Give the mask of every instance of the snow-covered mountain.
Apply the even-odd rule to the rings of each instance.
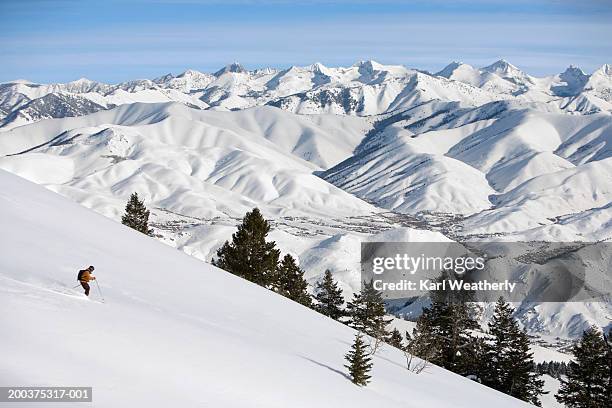
[[[404,354],[387,345],[373,359],[372,381],[366,389],[353,385],[345,375],[344,356],[353,340],[353,330],[272,292],[194,259],[0,169],[0,220],[3,230],[0,240],[3,255],[0,259],[0,307],[4,310],[0,346],[3,367],[0,377],[7,384],[17,382],[22,386],[62,386],[76,384],[92,387],[96,407],[138,406],[157,407],[202,405],[224,407],[264,406],[269,407],[354,406],[420,407],[425,406],[471,408],[475,404],[505,408],[531,406],[525,403],[433,365],[419,375],[406,369]],[[94,263],[101,292],[94,288],[90,300],[70,287],[75,281],[75,269]],[[105,303],[98,303],[100,293],[104,295]]]
[[[561,74],[540,78],[530,76],[505,60],[500,60],[488,66],[478,69],[463,63],[453,62],[435,75],[471,85],[498,95],[509,95],[518,100],[532,102],[539,102],[554,105],[567,112],[593,113],[604,112],[611,112],[610,97],[612,86],[612,78],[610,66],[606,64],[590,75],[585,74],[580,68],[571,65]]]
[[[593,225],[591,229],[572,230],[566,226],[561,230],[555,219],[569,214],[597,211],[610,215],[609,204],[612,200],[612,120],[608,114],[576,115],[486,105],[475,109],[455,110],[440,121],[441,114],[428,117],[430,107],[421,105],[395,118],[395,122],[368,136],[348,159],[323,173],[322,177],[341,188],[384,208],[403,213],[436,212],[471,215],[465,220],[466,232],[473,234],[518,234],[517,239],[576,240],[601,240],[611,236],[610,224]],[[544,236],[542,226],[557,226]]]
[[[365,61],[346,68],[332,68],[317,64],[280,70],[271,68],[249,71],[235,62],[211,75],[194,71],[113,85],[80,80],[64,84],[41,85],[20,81],[0,85],[0,109],[4,118],[0,133],[0,167],[40,184],[117,221],[131,192],[137,191],[152,210],[153,227],[159,239],[198,258],[209,261],[246,211],[256,206],[273,222],[272,238],[282,250],[298,258],[311,284],[328,268],[332,270],[348,296],[360,287],[359,246],[365,240],[429,241],[478,239],[501,240],[595,241],[612,239],[612,105],[609,99],[612,79],[609,65],[588,76],[575,66],[552,77],[536,78],[502,60],[480,69],[456,62],[434,75],[422,71]],[[535,304],[520,309],[522,321],[533,332],[573,338],[589,323],[599,324],[612,313],[609,304],[555,307]]]
[[[214,112],[191,109],[179,103],[160,104],[130,104],[80,117],[39,122],[0,133],[0,155],[21,154],[0,158],[3,167],[24,175],[39,183],[56,185],[55,189],[75,196],[92,194],[118,202],[112,207],[103,199],[94,209],[116,218],[121,210],[124,195],[131,191],[140,191],[147,202],[173,212],[194,217],[209,218],[228,215],[238,217],[254,206],[265,205],[269,212],[280,215],[293,211],[293,215],[313,214],[328,215],[359,215],[376,212],[375,208],[314,175],[315,171],[324,169],[344,159],[359,142],[366,127],[362,118],[323,116],[315,118],[294,115],[271,107],[260,107],[237,112]],[[43,168],[54,170],[41,172]]]
[[[585,113],[612,112],[612,69],[606,64],[591,75],[586,75],[578,68],[571,66],[562,74],[543,78],[532,77],[506,61],[501,60],[479,69],[455,61],[435,75],[401,66],[384,65],[371,61],[361,61],[350,67],[331,68],[319,63],[304,67],[292,67],[282,70],[267,68],[249,71],[236,62],[211,74],[188,70],[176,76],[170,74],[151,80],[138,80],[112,85],[92,81],[84,78],[64,84],[37,84],[21,81],[0,84],[0,126],[13,127],[42,119],[81,115],[123,104],[138,102],[159,102],[174,101],[202,109],[240,109],[267,104],[301,114],[329,113],[365,116],[386,113],[408,108],[418,103],[435,100],[459,101],[472,107],[502,99],[551,104],[565,111]]]

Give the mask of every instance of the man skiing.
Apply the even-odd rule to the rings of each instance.
[[[78,272],[77,280],[78,280],[85,291],[85,295],[89,297],[90,288],[89,281],[94,280],[97,278],[91,274],[94,270],[94,266],[89,266],[89,267],[85,269]]]

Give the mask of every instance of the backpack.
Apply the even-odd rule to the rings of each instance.
[[[86,270],[79,270],[77,277],[77,281],[81,281],[82,276],[85,271]]]

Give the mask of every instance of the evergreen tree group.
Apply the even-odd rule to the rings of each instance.
[[[538,405],[543,383],[539,378],[542,367],[536,367],[529,349],[529,340],[524,331],[520,330],[513,316],[513,309],[502,298],[497,302],[493,318],[489,325],[490,337],[485,339],[472,334],[479,328],[469,292],[457,293],[431,293],[431,306],[424,309],[412,334],[406,333],[406,345],[399,330],[388,331],[387,327],[391,320],[386,318],[385,304],[381,293],[374,288],[373,281],[363,282],[362,289],[344,306],[342,290],[334,280],[331,271],[327,270],[314,289],[314,297],[310,296],[303,271],[289,253],[280,260],[280,252],[273,241],[266,240],[271,225],[256,208],[246,214],[230,241],[226,241],[216,254],[213,264],[227,271],[278,293],[333,319],[347,324],[358,332],[350,351],[345,357],[351,379],[356,385],[365,386],[370,380],[371,356],[382,341],[399,349],[459,374],[477,379],[486,385],[513,396]],[[581,398],[570,375],[583,372],[570,366],[567,380],[557,397],[562,402]],[[585,345],[581,346],[601,353],[604,348],[591,334],[583,339]],[[130,212],[148,216],[148,212],[134,193]],[[587,393],[598,403],[602,402],[601,387],[592,386]],[[599,377],[609,379],[609,353],[607,357],[608,377],[602,375],[604,364],[595,371]],[[376,340],[373,348],[364,341],[364,334]],[[577,345],[576,356],[579,362],[585,356]],[[567,407],[588,408],[599,406],[574,404]],[[594,375],[585,368],[583,373]]]
[[[372,367],[371,358],[366,350],[366,346],[361,333],[357,333],[355,340],[349,352],[344,356],[348,363],[345,366],[348,370],[352,382],[359,386],[366,386],[371,377],[369,373]]]
[[[476,337],[472,332],[479,328],[475,316],[475,311],[465,293],[454,298],[431,293],[432,303],[430,307],[424,309],[412,334],[407,333],[408,344],[407,351],[423,359],[461,375],[476,379],[485,385],[533,404],[539,405],[539,397],[542,393],[543,382],[540,378],[529,347],[529,339],[525,332],[520,329],[517,322],[513,317],[514,310],[501,297],[496,304],[494,315],[489,325],[489,338]]]
[[[222,247],[216,251],[217,258],[212,260],[213,265],[259,285],[275,291],[280,294],[307,307],[312,307],[312,299],[307,290],[308,285],[304,277],[304,271],[298,267],[296,261],[290,254],[286,254],[279,263],[280,252],[277,248],[274,241],[267,241],[267,236],[270,231],[271,225],[255,207],[252,211],[247,212],[237,230],[232,236],[232,242],[226,241]]]
[[[573,359],[569,364],[567,378],[561,380],[561,387],[555,397],[568,408],[599,408],[612,406],[612,348],[608,338],[601,333],[595,326],[584,331],[582,338],[572,349]]]
[[[470,304],[461,302],[451,303],[441,299],[434,298],[430,307],[424,309],[411,336],[408,340],[408,350],[415,355],[432,363],[464,376],[478,376],[478,360],[473,357],[481,352],[482,345],[479,340],[471,335],[471,331],[478,327],[473,311]]]
[[[122,224],[149,236],[153,234],[153,230],[149,228],[148,222],[150,213],[145,206],[143,201],[140,200],[137,193],[135,191],[130,197],[125,209],[125,213],[122,217]]]
[[[540,374],[546,374],[554,378],[559,379],[568,375],[569,370],[568,364],[566,362],[550,361],[544,361],[536,364],[536,371]]]
[[[371,358],[363,334],[371,336],[378,342],[385,341],[401,349],[402,337],[398,330],[388,333],[386,327],[391,319],[385,319],[385,307],[381,292],[375,290],[372,282],[364,283],[362,290],[354,295],[345,310],[342,290],[334,280],[331,271],[326,270],[322,279],[316,283],[313,298],[307,291],[308,285],[304,277],[304,272],[297,264],[293,256],[286,254],[279,263],[280,253],[273,241],[267,241],[267,236],[270,231],[270,223],[264,218],[259,210],[256,208],[246,214],[230,241],[226,241],[216,252],[216,257],[212,262],[215,266],[276,292],[307,307],[311,307],[322,314],[347,324],[359,331],[350,352],[345,356],[348,362],[347,366],[352,382],[360,386],[365,386],[370,378],[369,372],[372,366]]]
[[[271,225],[256,207],[252,211],[247,212],[230,241],[226,241],[216,252],[216,257],[211,261],[214,265],[231,273],[274,291],[305,306],[310,307],[324,315],[347,324],[361,332],[382,341],[391,342],[401,349],[401,333],[388,333],[386,326],[392,319],[385,319],[385,307],[381,292],[375,290],[372,282],[364,282],[362,291],[355,293],[345,310],[342,290],[334,280],[331,271],[326,270],[321,280],[316,283],[313,298],[308,292],[308,284],[304,278],[304,272],[297,264],[293,256],[287,254],[279,262],[280,254],[274,241],[268,241],[267,236],[270,231]]]

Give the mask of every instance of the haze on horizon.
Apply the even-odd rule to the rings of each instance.
[[[367,0],[297,0],[227,0],[160,0],[149,2],[142,0],[77,1],[73,0],[4,0],[0,5],[1,42],[0,51],[3,61],[0,82],[25,78],[36,82],[64,82],[83,77],[110,83],[137,78],[153,78],[169,72],[176,74],[189,68],[211,73],[232,61],[238,61],[249,69],[271,66],[281,68],[318,62],[331,66],[348,66],[359,60],[372,59],[384,64],[399,64],[436,72],[455,59],[481,67],[503,58],[532,75],[543,76],[561,72],[571,63],[589,73],[605,63],[612,63],[612,4],[603,0],[592,0],[578,3],[565,0],[435,0],[431,1]]]

